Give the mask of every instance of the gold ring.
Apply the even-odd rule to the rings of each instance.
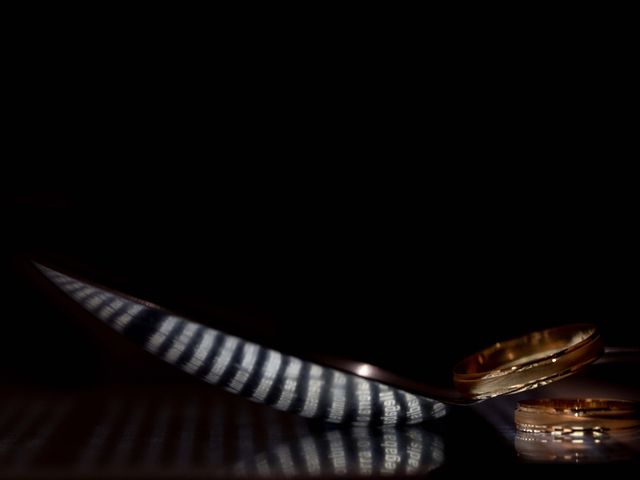
[[[537,399],[520,401],[515,412],[515,421],[517,430],[532,433],[565,433],[585,431],[594,431],[598,432],[632,428],[640,426],[640,417],[638,413],[638,405],[634,402],[618,400],[592,399]]]
[[[473,399],[484,399],[508,393],[514,393],[540,386],[565,377],[598,359],[603,351],[603,345],[594,325],[587,324],[572,324],[535,332],[521,337],[498,343],[464,359],[454,369],[454,385],[466,396]]]

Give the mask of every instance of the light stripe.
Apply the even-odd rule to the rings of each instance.
[[[114,300],[102,306],[102,307],[96,314],[101,320],[106,321],[119,309],[124,306],[125,302],[119,298],[116,297]]]
[[[270,478],[275,476],[271,473],[271,469],[267,455],[267,452],[263,452],[256,456],[255,461],[255,468],[258,477],[265,477]]]
[[[218,334],[218,332],[212,329],[206,329],[202,338],[193,355],[182,367],[182,369],[190,373],[195,373],[203,364],[213,345],[214,341]]]
[[[176,324],[178,322],[178,318],[174,316],[167,316],[162,319],[159,327],[154,334],[150,337],[145,346],[146,349],[150,351],[155,353],[160,347],[170,332]]]
[[[215,360],[211,370],[206,376],[206,380],[212,383],[217,383],[229,366],[231,358],[239,343],[238,337],[228,336],[224,339],[224,344],[220,353]]]
[[[278,401],[274,406],[279,409],[283,410],[287,410],[290,406],[294,398],[302,363],[299,359],[290,356],[290,362],[285,371],[283,382],[282,392]]]
[[[352,430],[352,437],[356,440],[357,456],[358,460],[357,469],[359,475],[371,475],[373,468],[373,461],[374,457],[372,437],[368,430],[364,427],[354,427]]]
[[[285,477],[291,477],[296,474],[296,470],[292,454],[290,445],[285,443],[278,446],[275,450],[275,454],[281,469],[282,475]]]
[[[49,277],[54,283],[63,289],[65,289],[65,290],[74,286],[82,284],[81,283],[69,277],[65,277],[60,275],[58,278],[55,278]]]
[[[108,298],[108,294],[104,292],[100,292],[95,296],[83,303],[84,307],[91,311],[93,311],[103,303]]]
[[[399,441],[397,430],[388,428],[383,430],[381,447],[383,447],[382,451],[383,455],[381,459],[381,464],[380,473],[383,475],[391,475],[396,473],[398,468],[402,461],[402,457],[398,455]]]
[[[113,327],[121,332],[125,328],[132,319],[132,318],[145,308],[142,305],[132,304],[129,308],[115,319],[113,323]]]
[[[405,472],[410,474],[417,472],[420,466],[423,465],[423,446],[429,445],[423,435],[419,429],[413,429],[409,432],[408,439],[412,440],[405,443],[407,461],[406,462]]]
[[[72,280],[68,277],[58,272],[57,272],[47,269],[48,270],[44,271],[45,275],[51,280],[55,282],[57,282],[65,280]]]
[[[317,365],[312,365],[310,369],[309,377],[307,381],[307,394],[303,408],[300,413],[301,416],[309,417],[313,417],[317,411],[324,382],[322,378],[323,368]]]
[[[186,326],[178,337],[173,343],[169,349],[164,356],[165,360],[171,363],[175,363],[178,359],[180,355],[185,349],[196,331],[198,327],[197,324],[188,321]]]
[[[251,343],[246,343],[244,347],[240,367],[231,381],[228,386],[229,390],[237,394],[244,386],[248,380],[255,366],[259,349],[258,345]]]
[[[346,404],[346,386],[347,380],[346,375],[340,372],[333,370],[332,381],[330,392],[331,392],[332,400],[327,420],[332,422],[339,423],[342,421],[344,415]]]
[[[301,440],[302,454],[307,472],[312,476],[317,476],[321,470],[321,466],[318,447],[315,437],[312,435],[308,435]]]
[[[446,414],[447,410],[446,406],[442,403],[438,402],[434,402],[431,413],[433,418],[439,418]]]
[[[418,399],[415,395],[405,392],[401,392],[405,399],[407,406],[407,412],[406,410],[408,420],[407,423],[409,424],[413,424],[422,422],[424,418],[422,408]]]
[[[378,404],[383,408],[383,415],[382,419],[383,425],[387,425],[389,426],[398,424],[402,407],[397,400],[396,395],[396,391],[385,385],[379,384],[377,388],[378,392]]]
[[[269,393],[273,384],[282,362],[282,355],[278,352],[273,350],[269,350],[265,366],[262,373],[262,377],[258,386],[254,392],[252,398],[259,401],[264,401]]]
[[[91,294],[95,292],[95,289],[92,287],[86,286],[82,289],[72,293],[71,295],[75,300],[79,302]]]
[[[80,289],[82,287],[86,287],[86,284],[80,283],[82,282],[77,282],[73,281],[65,284],[64,285],[60,285],[56,283],[62,290],[69,294],[75,291]]]
[[[328,441],[330,450],[329,457],[332,463],[334,475],[343,475],[347,473],[347,467],[346,452],[344,444],[344,440],[341,431],[337,430],[334,430],[327,432],[326,437]]]
[[[354,424],[367,424],[371,421],[372,407],[372,398],[371,383],[360,378],[355,378],[356,389],[357,409],[356,420]]]

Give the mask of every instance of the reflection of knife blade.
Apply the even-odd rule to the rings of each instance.
[[[605,347],[604,354],[596,363],[626,362],[636,362],[640,361],[640,349],[631,347]]]
[[[237,401],[213,391],[191,386],[172,391],[147,385],[143,387],[109,388],[82,392],[57,391],[53,392],[3,391],[0,397],[0,422],[8,413],[15,419],[0,430],[0,465],[3,478],[40,478],[45,470],[47,478],[105,477],[110,478],[215,478],[349,477],[389,475],[397,476],[426,474],[445,463],[445,449],[442,437],[419,426],[385,429],[340,426],[308,422],[298,417],[285,418],[276,411]],[[12,406],[20,404],[20,415],[16,417]]]

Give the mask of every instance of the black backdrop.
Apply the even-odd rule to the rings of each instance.
[[[205,193],[194,193],[199,187],[177,189],[160,184],[142,192],[119,186],[105,190],[27,192],[5,196],[5,244],[3,255],[4,306],[3,331],[2,368],[10,379],[53,382],[99,382],[103,377],[172,375],[168,369],[147,371],[137,360],[117,369],[118,349],[94,331],[74,322],[41,289],[27,260],[38,259],[159,304],[220,328],[299,354],[331,354],[370,362],[425,381],[448,382],[452,365],[464,355],[493,342],[539,328],[573,322],[595,322],[609,345],[639,346],[637,319],[637,260],[631,213],[617,199],[605,204],[532,190],[460,195],[461,191],[414,186],[345,182],[338,189],[327,184],[242,182],[229,185],[224,178],[212,178]]]

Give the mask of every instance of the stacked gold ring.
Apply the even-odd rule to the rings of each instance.
[[[514,393],[540,386],[565,377],[598,359],[603,351],[603,345],[594,325],[586,324],[573,324],[548,329],[496,344],[464,359],[454,369],[454,383],[457,389],[468,398],[480,400],[508,393]]]
[[[515,412],[515,418],[516,428],[520,431],[534,433],[566,433],[578,431],[603,431],[633,428],[640,426],[640,417],[638,413],[638,405],[633,402],[618,400],[590,399],[536,399],[517,402],[518,406]]]

